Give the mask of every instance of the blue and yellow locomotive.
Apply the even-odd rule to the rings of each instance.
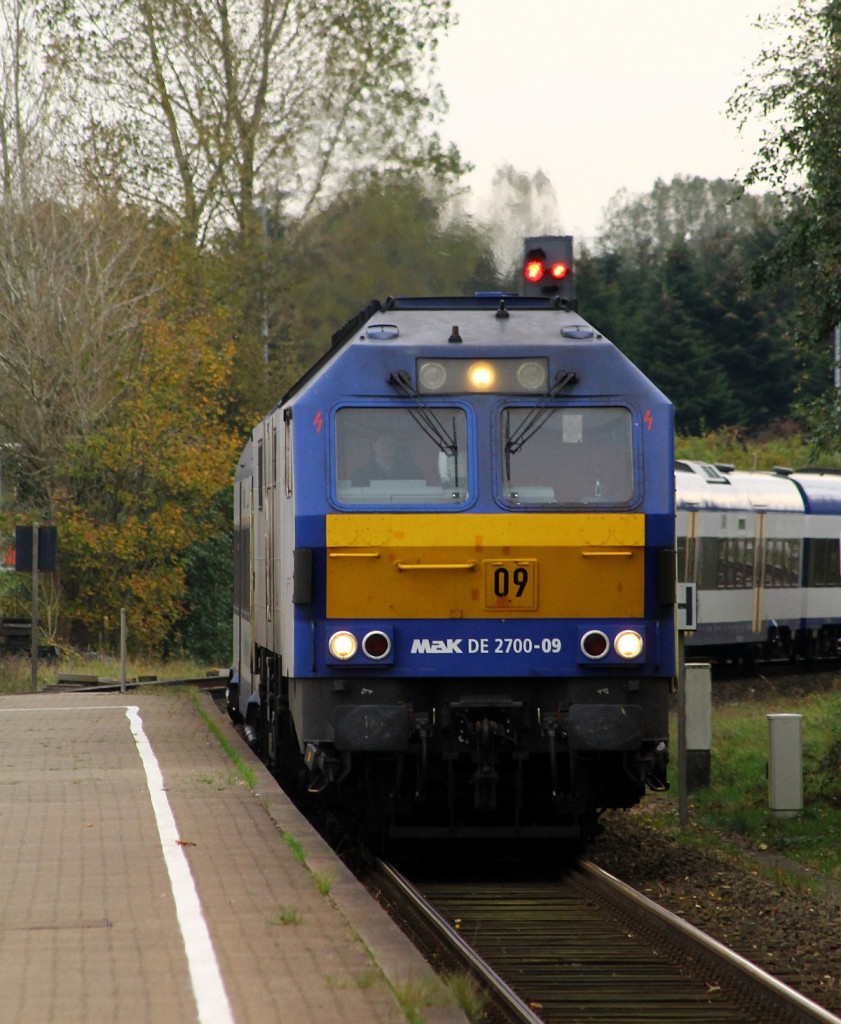
[[[673,419],[671,404],[618,349],[578,315],[571,297],[571,239],[527,239],[529,294],[450,299],[396,299],[374,304],[337,334],[332,347],[254,431],[236,473],[235,665],[230,700],[247,733],[276,767],[294,769],[309,790],[331,795],[368,828],[397,835],[552,835],[579,839],[593,833],[601,808],[633,806],[648,785],[665,786],[669,697],[676,676]],[[549,258],[559,244],[565,259]]]

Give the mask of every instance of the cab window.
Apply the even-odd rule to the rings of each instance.
[[[467,472],[467,428],[465,410],[456,407],[422,406],[392,407],[386,408],[342,408],[335,415],[335,488],[338,501],[351,504],[449,504],[466,501],[469,491]]]
[[[564,506],[625,505],[634,499],[632,419],[630,411],[622,407],[583,407],[519,406],[503,410],[501,435],[502,498],[513,504],[548,504]]]

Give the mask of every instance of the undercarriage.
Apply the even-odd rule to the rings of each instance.
[[[582,680],[516,681],[530,699],[516,700],[502,690],[514,688],[511,681],[484,681],[485,693],[479,692],[480,681],[429,681],[423,690],[416,681],[362,686],[354,679],[354,704],[348,700],[350,688],[337,681],[285,681],[274,670],[276,661],[265,659],[258,699],[253,695],[245,715],[246,734],[287,786],[303,789],[357,829],[383,836],[507,836],[544,835],[576,840],[589,838],[597,831],[599,815],[603,809],[634,806],[649,788],[667,788],[667,688],[612,683],[611,694],[624,697],[621,703],[582,701],[594,688]],[[381,702],[358,702],[358,694],[367,690]],[[658,693],[656,715],[643,704]],[[414,689],[415,701],[405,700],[408,685]],[[652,737],[650,719],[663,727]],[[547,707],[537,706],[535,694],[546,699]]]

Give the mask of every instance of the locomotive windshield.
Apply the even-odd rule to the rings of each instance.
[[[503,499],[520,504],[545,503],[567,506],[601,504],[628,504],[634,497],[632,422],[630,410],[620,407],[520,406],[503,410],[502,418]]]
[[[455,407],[385,407],[341,408],[335,416],[335,485],[338,499],[343,502],[374,504],[454,503],[464,501],[468,497],[466,415],[463,409]]]

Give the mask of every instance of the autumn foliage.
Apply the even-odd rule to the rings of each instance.
[[[91,645],[114,639],[121,607],[126,607],[130,642],[135,649],[161,652],[185,610],[185,556],[191,545],[211,532],[227,529],[225,522],[214,523],[211,510],[221,490],[228,488],[241,442],[226,421],[225,411],[234,345],[220,336],[220,324],[207,316],[196,316],[186,322],[160,320],[149,325],[143,336],[140,354],[113,420],[68,452],[70,466],[53,495],[53,518],[61,537],[64,632]]]

